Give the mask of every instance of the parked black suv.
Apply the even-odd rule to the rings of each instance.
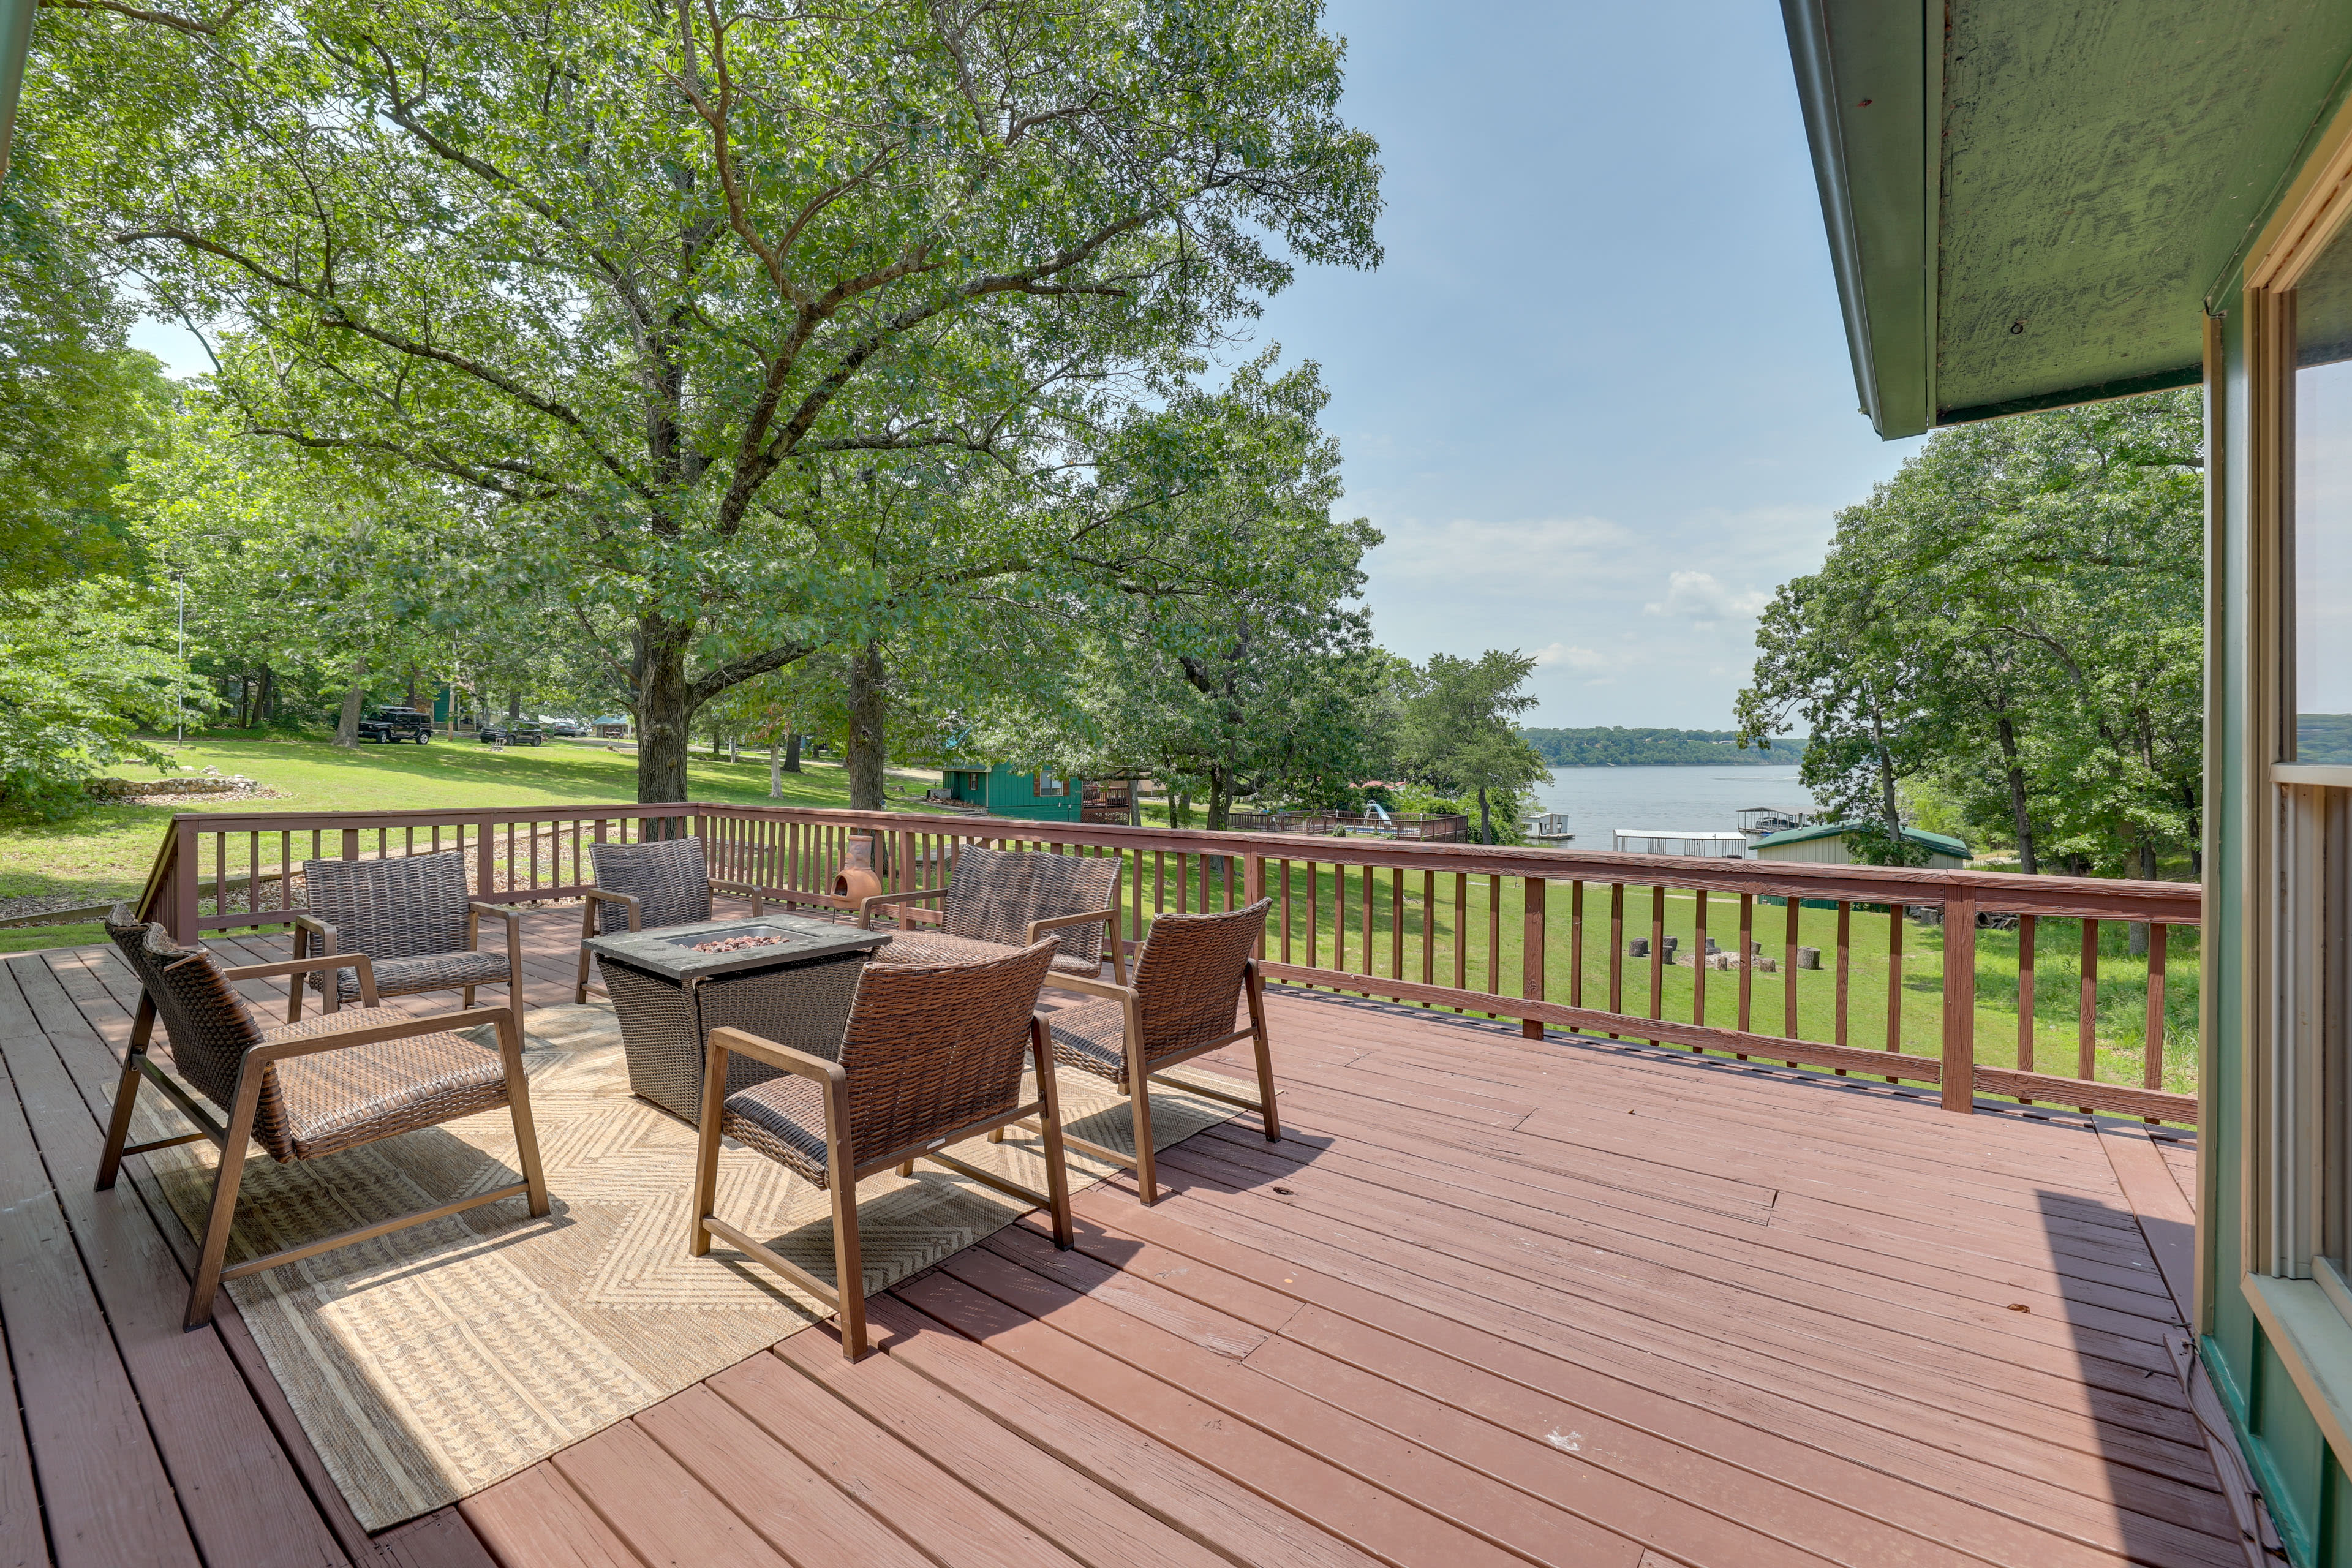
[[[484,724],[478,736],[485,744],[503,741],[506,744],[537,746],[543,742],[545,733],[540,725],[527,721],[510,723],[503,721],[491,721]]]
[[[552,736],[576,738],[583,735],[585,731],[582,724],[574,721],[559,719],[546,721],[542,727],[545,733]]]
[[[405,707],[382,707],[372,716],[362,716],[358,724],[359,741],[386,743],[412,741],[420,745],[430,743],[434,721],[431,712]]]

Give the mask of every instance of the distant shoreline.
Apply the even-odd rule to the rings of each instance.
[[[1548,765],[1557,767],[1702,766],[1759,766],[1792,765],[1801,763],[1809,738],[1775,737],[1769,747],[1759,744],[1739,745],[1738,731],[1609,727],[1566,729],[1529,727],[1519,731]]]

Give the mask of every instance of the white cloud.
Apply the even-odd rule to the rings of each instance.
[[[1629,656],[1623,653],[1612,653],[1555,642],[1535,651],[1533,657],[1538,667],[1559,666],[1572,673],[1597,675],[1618,668],[1628,662]]]
[[[1769,603],[1769,594],[1756,589],[1735,594],[1707,572],[1678,571],[1671,573],[1665,600],[1644,604],[1645,614],[1703,622],[1753,619]]]
[[[1598,517],[1574,517],[1504,521],[1456,519],[1439,523],[1381,520],[1386,541],[1367,558],[1367,570],[1378,580],[1410,585],[1417,593],[1440,585],[1470,590],[1475,600],[1540,595],[1554,597],[1626,578],[1635,540],[1621,524]]]

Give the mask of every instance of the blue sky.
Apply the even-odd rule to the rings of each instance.
[[[1753,615],[1780,582],[1818,564],[1837,508],[1865,497],[1917,444],[1878,442],[1856,402],[1778,7],[1761,0],[1652,5],[1334,1],[1328,25],[1349,39],[1346,113],[1382,143],[1385,264],[1370,274],[1309,268],[1265,309],[1259,337],[1320,363],[1333,396],[1326,419],[1346,454],[1347,514],[1369,516],[1388,540],[1370,559],[1368,596],[1381,641],[1410,658],[1510,647],[1538,654],[1536,724],[1725,727],[1752,658]],[[183,374],[207,369],[184,332],[153,325],[139,340]]]
[[[1334,396],[1325,420],[1345,451],[1348,514],[1369,516],[1389,540],[1368,562],[1376,635],[1412,658],[1503,646],[1538,654],[1537,724],[1724,727],[1752,658],[1752,615],[1780,582],[1818,565],[1837,509],[1866,496],[1918,443],[1878,441],[1857,405],[1779,9],[1766,0],[1685,5],[1433,5],[1334,0],[1328,25],[1349,39],[1347,114],[1382,143],[1385,264],[1371,274],[1310,268],[1267,307],[1260,334],[1320,363]]]

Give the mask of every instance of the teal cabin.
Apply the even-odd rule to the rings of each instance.
[[[1083,780],[1052,769],[1019,770],[999,762],[986,766],[951,766],[943,770],[942,795],[956,803],[976,807],[991,816],[1043,820],[1081,822],[1084,798]]]
[[[1927,8],[1855,0],[1783,0],[1862,409],[1884,437],[2165,388],[2202,385],[2207,406],[2206,699],[2199,1175],[2194,1237],[2150,1234],[2158,1251],[2193,1245],[2195,1350],[2294,1562],[2352,1565],[2352,0],[2158,0],[2077,6],[2027,0],[1968,0]]]

